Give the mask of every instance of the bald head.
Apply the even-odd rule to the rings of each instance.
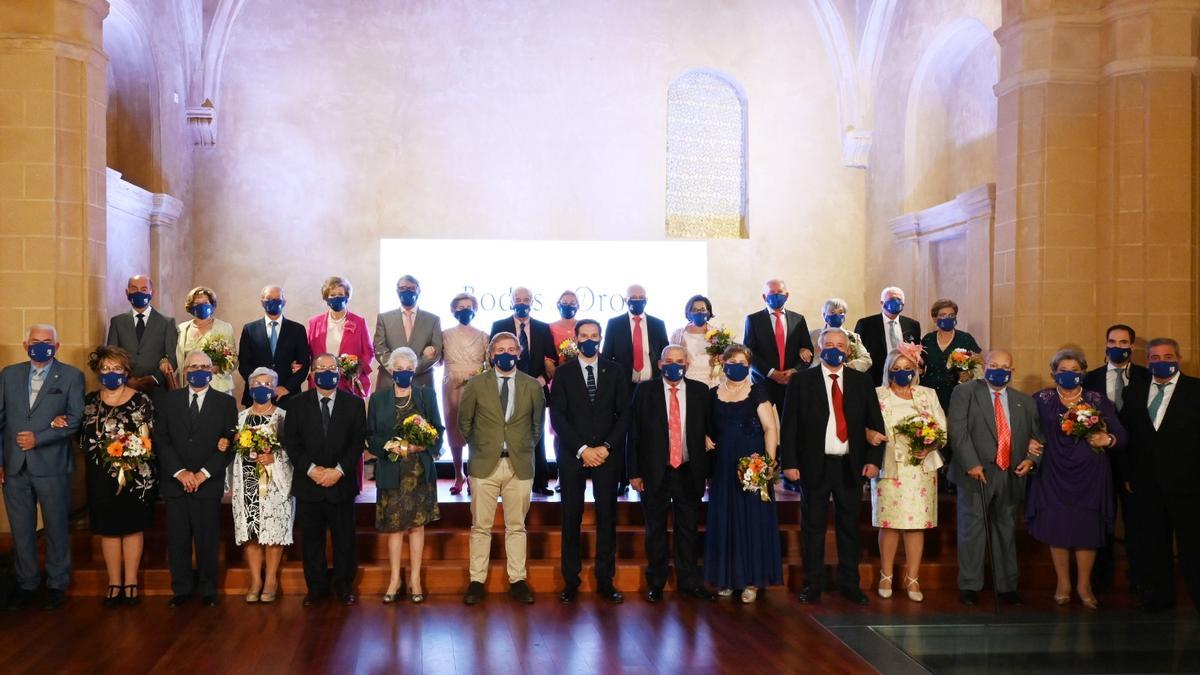
[[[523,287],[516,287],[512,290],[511,299],[513,304],[524,304],[528,305],[532,303],[533,295],[530,289]]]
[[[782,279],[770,279],[763,284],[763,294],[766,295],[774,293],[786,294],[788,291],[786,284]]]
[[[985,359],[987,368],[996,369],[1011,369],[1013,361],[1011,353],[1002,349],[993,349],[987,352]]]
[[[141,274],[130,277],[127,283],[127,294],[136,293],[151,293],[153,290],[151,279],[146,275]]]
[[[633,284],[628,287],[626,291],[626,299],[646,299],[646,290],[641,284]]]

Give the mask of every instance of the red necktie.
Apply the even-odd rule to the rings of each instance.
[[[671,399],[669,411],[669,460],[671,468],[678,468],[682,463],[682,433],[680,404],[678,398],[678,386],[671,386]]]
[[[842,391],[838,383],[838,375],[831,373],[832,385],[832,389],[831,396],[835,418],[836,435],[839,441],[846,442],[848,439],[848,433],[847,426],[844,414]]]
[[[777,311],[773,313],[775,318],[774,325],[775,339],[778,357],[778,370],[786,370],[785,361],[785,336],[784,327],[781,319],[782,313]]]
[[[633,346],[633,371],[637,373],[643,370],[645,355],[642,348],[642,340],[641,317],[633,316],[634,325],[632,338]]]
[[[998,441],[998,445],[995,462],[999,469],[1006,471],[1010,467],[1011,447],[1011,431],[1004,411],[999,392],[994,392],[994,410]]]

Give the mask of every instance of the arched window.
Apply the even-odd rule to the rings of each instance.
[[[668,88],[666,218],[667,236],[686,238],[747,238],[747,114],[746,99],[740,87],[728,77],[709,70],[692,70],[678,77]]]

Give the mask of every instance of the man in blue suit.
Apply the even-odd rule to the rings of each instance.
[[[36,531],[37,509],[40,504],[46,536],[47,609],[55,609],[64,605],[71,569],[68,524],[71,476],[75,466],[69,439],[80,430],[84,404],[84,378],[80,370],[55,360],[59,344],[54,326],[39,324],[31,327],[24,344],[31,361],[9,366],[0,372],[0,450],[3,456],[0,478],[13,537],[18,589],[8,608],[18,609],[28,605],[41,582],[37,561],[38,551]]]

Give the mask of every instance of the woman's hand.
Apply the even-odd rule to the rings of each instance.
[[[1112,442],[1113,437],[1109,433],[1101,431],[1099,432],[1095,432],[1087,436],[1087,442],[1094,448],[1104,448],[1109,446]]]
[[[274,453],[261,453],[257,455],[256,461],[259,465],[263,466],[267,466],[272,464],[275,462]]]
[[[927,446],[921,451],[916,453],[916,458],[923,460],[929,455],[933,448]]]
[[[413,444],[409,444],[407,448],[408,454],[412,454],[420,452],[425,450],[426,448],[425,446]]]
[[[223,453],[227,451],[229,447],[230,443],[229,439],[225,438],[220,438],[217,444],[218,451]]]
[[[50,425],[53,428],[58,429],[67,428],[67,419],[65,415],[60,415],[53,419]]]

